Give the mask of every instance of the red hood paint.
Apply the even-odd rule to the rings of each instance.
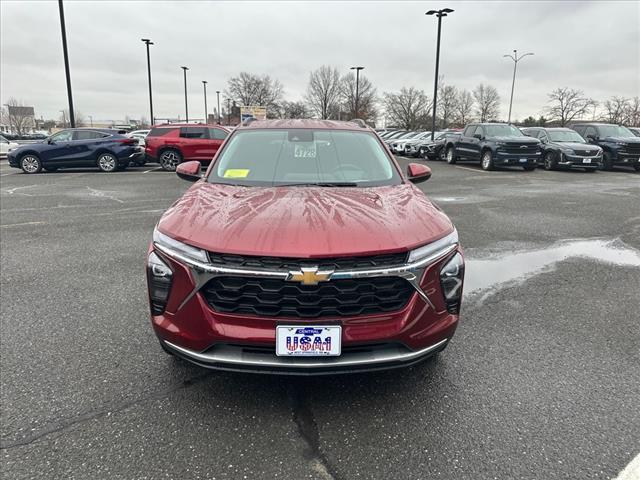
[[[405,251],[433,241],[451,232],[453,227],[448,217],[432,204],[420,190],[412,184],[367,188],[291,187],[244,187],[209,183],[199,180],[164,214],[159,223],[160,231],[178,240],[209,251],[237,254],[304,258],[377,254]]]

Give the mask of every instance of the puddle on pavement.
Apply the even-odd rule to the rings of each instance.
[[[618,239],[613,240],[599,239],[565,241],[554,244],[547,248],[494,255],[489,258],[466,258],[465,281],[464,289],[466,294],[475,295],[491,288],[492,292],[485,293],[485,297],[508,285],[515,283],[521,283],[535,275],[552,269],[557,263],[570,258],[585,258],[619,266],[640,267],[640,251],[628,246]]]

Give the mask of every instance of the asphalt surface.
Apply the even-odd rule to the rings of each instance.
[[[407,369],[381,373],[301,379],[296,378],[210,372],[163,354],[149,324],[143,264],[152,229],[160,214],[189,187],[175,175],[143,168],[109,175],[86,170],[26,176],[0,162],[1,370],[1,427],[2,477],[11,479],[162,478],[269,479],[613,479],[640,451],[640,333],[638,292],[640,269],[573,256],[523,280],[465,298],[460,326],[452,342],[436,360]],[[592,173],[507,170],[487,173],[472,165],[453,166],[430,161],[434,174],[422,187],[456,223],[468,259],[494,258],[520,251],[546,248],[566,239],[619,239],[617,244],[640,250],[640,174],[625,171]]]

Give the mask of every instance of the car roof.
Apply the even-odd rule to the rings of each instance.
[[[200,123],[166,123],[162,124],[153,125],[150,129],[157,128],[165,128],[188,127],[212,127],[221,128],[229,131],[229,127],[221,125],[215,125]]]
[[[368,127],[362,127],[353,122],[345,121],[310,119],[276,119],[272,120],[256,120],[252,121],[247,124],[242,124],[238,126],[238,130],[257,129],[305,129],[328,130],[349,130],[353,131],[372,130]]]

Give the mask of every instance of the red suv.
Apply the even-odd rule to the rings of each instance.
[[[385,369],[413,364],[443,350],[454,334],[458,322],[465,266],[456,230],[448,217],[414,185],[432,176],[428,166],[410,163],[405,176],[375,131],[359,123],[312,120],[255,121],[234,130],[203,176],[198,162],[187,162],[176,167],[178,176],[196,183],[159,219],[147,256],[147,276],[152,325],[165,351],[207,368],[299,374],[313,374]]]
[[[226,127],[200,124],[166,124],[153,127],[145,139],[146,144],[145,151],[148,161],[157,161],[165,171],[175,171],[178,164],[184,161],[195,160],[209,162],[213,157],[224,140],[230,132]]]

